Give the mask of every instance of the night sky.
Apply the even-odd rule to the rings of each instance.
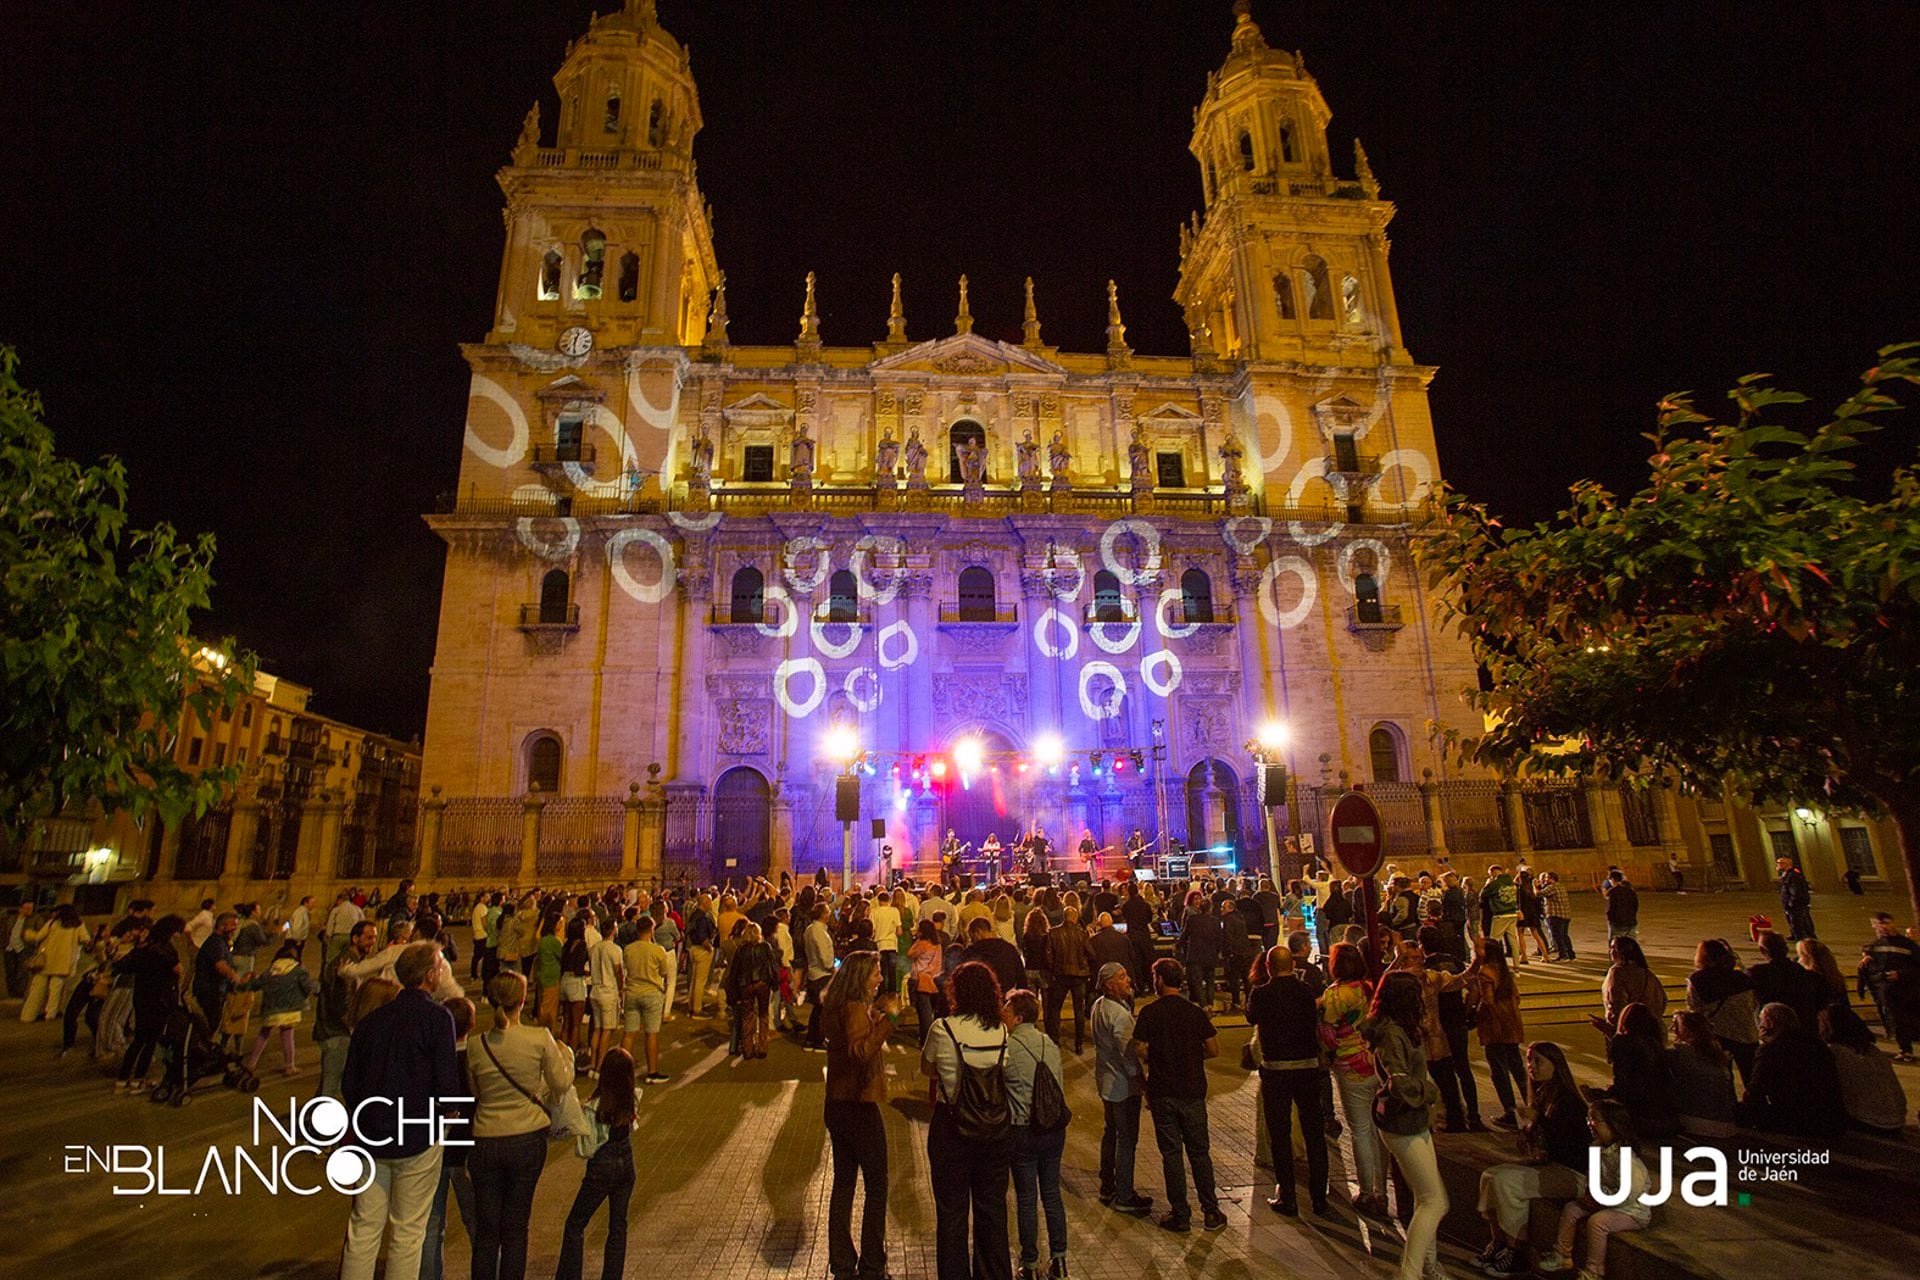
[[[485,335],[503,237],[494,175],[536,96],[552,129],[552,77],[591,0],[185,4],[12,0],[0,51],[0,341],[19,346],[66,453],[127,460],[137,517],[219,535],[212,634],[233,632],[275,671],[316,687],[318,710],[405,736],[423,725],[443,550],[418,517],[457,476],[468,372],[455,344]],[[1762,369],[1826,399],[1844,395],[1880,343],[1920,336],[1914,209],[1920,206],[1920,4],[1424,5],[1256,0],[1255,14],[1274,46],[1302,49],[1333,110],[1333,155],[1345,175],[1357,134],[1399,215],[1391,229],[1398,304],[1414,358],[1441,368],[1431,391],[1446,474],[1511,518],[1548,515],[1576,478],[1633,481],[1655,397]],[[884,335],[889,274],[903,272],[911,337],[950,333],[957,275],[967,272],[979,332],[1019,341],[1021,278],[1035,276],[1045,340],[1073,350],[1104,350],[1104,281],[1117,278],[1131,345],[1146,354],[1187,352],[1174,286],[1177,225],[1201,200],[1188,142],[1192,110],[1229,45],[1228,0],[748,4],[661,0],[662,22],[690,47],[707,125],[695,144],[738,344],[791,342],[807,270],[817,271],[825,340],[863,345]]]

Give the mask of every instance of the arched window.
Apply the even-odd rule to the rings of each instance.
[[[1354,589],[1356,601],[1356,617],[1359,622],[1377,624],[1384,622],[1379,585],[1374,575],[1362,573],[1354,576]]]
[[[963,477],[960,461],[960,449],[963,444],[970,441],[984,451],[986,439],[984,430],[978,422],[964,419],[955,423],[950,430],[949,480],[961,484]]]
[[[574,297],[581,300],[596,299],[601,296],[605,262],[606,242],[604,234],[597,229],[589,228],[582,235],[580,244],[581,252],[581,264],[579,277],[574,290]]]
[[[1214,614],[1210,579],[1204,570],[1192,566],[1183,573],[1180,584],[1184,619],[1187,624],[1214,622]]]
[[[1291,121],[1284,120],[1279,123],[1278,131],[1281,162],[1290,164],[1296,161],[1294,142],[1294,129]]]
[[[557,792],[560,784],[563,751],[560,739],[552,733],[542,733],[531,739],[527,751],[527,791]]]
[[[992,572],[982,566],[971,566],[962,571],[958,579],[958,620],[964,622],[994,622],[997,616],[996,584]]]
[[[1317,256],[1310,256],[1303,265],[1303,286],[1306,296],[1306,310],[1309,319],[1330,321],[1334,318],[1333,299],[1330,291],[1327,264]]]
[[[1094,575],[1094,621],[1099,622],[1121,622],[1125,621],[1119,578],[1110,570],[1102,569]]]
[[[829,585],[828,622],[852,623],[858,620],[858,588],[856,576],[850,569],[840,569],[832,574]]]
[[[1398,736],[1392,728],[1383,724],[1374,727],[1369,736],[1369,748],[1372,778],[1377,783],[1389,783],[1402,781]]]
[[[563,624],[567,622],[570,593],[570,582],[568,572],[557,568],[546,572],[541,581],[539,609],[539,619],[542,624]]]
[[[1294,288],[1289,274],[1282,272],[1274,277],[1274,291],[1279,317],[1283,320],[1292,320],[1296,318]]]
[[[647,132],[647,139],[649,147],[658,147],[662,145],[664,134],[664,106],[661,100],[657,98],[652,101],[649,110]]]
[[[621,111],[621,99],[618,90],[614,90],[607,96],[606,105],[604,131],[608,133],[615,133],[619,130]]]
[[[1255,155],[1254,144],[1249,132],[1243,129],[1239,132],[1237,143],[1240,155],[1242,167],[1247,173],[1255,170]]]
[[[542,300],[553,300],[559,297],[560,285],[563,260],[561,253],[556,247],[548,250],[543,259],[538,284],[538,297]]]
[[[631,302],[636,301],[639,272],[639,259],[636,253],[629,251],[622,255],[619,266],[618,289],[618,299],[623,302]]]
[[[1345,322],[1348,327],[1357,329],[1365,327],[1365,318],[1362,302],[1360,281],[1354,275],[1345,275],[1342,282],[1342,297]]]
[[[743,566],[736,571],[732,578],[731,587],[729,620],[735,624],[760,623],[764,620],[764,578],[759,570],[751,566]]]

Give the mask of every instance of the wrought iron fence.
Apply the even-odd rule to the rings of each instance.
[[[230,808],[213,808],[198,816],[190,815],[181,822],[175,876],[178,880],[213,880],[224,873],[232,816]]]
[[[1447,847],[1453,851],[1466,854],[1503,852],[1513,848],[1507,809],[1498,783],[1490,780],[1459,779],[1439,782],[1437,790]]]
[[[517,797],[464,797],[448,800],[443,811],[436,862],[437,873],[444,876],[500,880],[512,879],[519,869],[523,824],[523,804]]]
[[[1593,847],[1594,843],[1584,789],[1578,784],[1556,785],[1549,784],[1527,788],[1522,794],[1526,822],[1532,845],[1535,849],[1547,851]]]
[[[1660,835],[1656,799],[1650,786],[1624,782],[1617,787],[1623,812],[1628,844],[1639,847],[1654,846],[1660,844]]]

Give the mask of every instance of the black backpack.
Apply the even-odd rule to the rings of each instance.
[[[1034,1059],[1033,1084],[1030,1105],[1030,1127],[1034,1132],[1050,1134],[1066,1128],[1072,1117],[1060,1083],[1041,1057],[1023,1045],[1023,1049]]]
[[[996,1141],[1007,1136],[1011,1128],[1011,1112],[1004,1071],[1005,1037],[995,1062],[989,1067],[974,1067],[967,1062],[964,1050],[949,1024],[945,1029],[954,1045],[959,1064],[960,1084],[958,1097],[949,1100],[954,1109],[958,1136],[973,1141]]]

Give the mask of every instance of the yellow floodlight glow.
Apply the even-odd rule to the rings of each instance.
[[[1262,724],[1257,731],[1256,739],[1262,748],[1269,751],[1277,751],[1285,747],[1289,739],[1289,728],[1283,721],[1271,720]]]
[[[981,741],[976,737],[966,737],[956,743],[952,753],[955,762],[964,773],[972,774],[980,772],[984,762],[984,751]]]
[[[1049,733],[1041,736],[1034,742],[1033,753],[1036,761],[1044,767],[1055,767],[1065,759],[1065,744],[1058,734]]]
[[[857,733],[852,727],[845,725],[836,725],[828,731],[823,740],[823,746],[829,758],[841,764],[850,762],[861,752]]]

